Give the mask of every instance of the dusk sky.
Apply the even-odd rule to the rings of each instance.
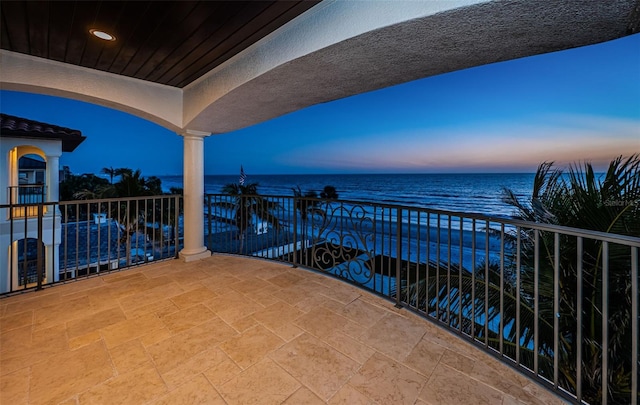
[[[615,156],[640,152],[640,34],[597,45],[478,67],[424,79],[308,108],[238,131],[205,138],[205,174],[236,174],[242,164],[247,174],[316,173],[392,173],[533,172],[541,161],[554,161],[560,164],[588,160],[600,168]],[[155,124],[122,112],[73,100],[0,90],[0,112],[80,130],[88,138],[74,153],[64,153],[60,164],[69,166],[74,173],[98,172],[105,166],[141,169],[144,175],[182,174],[182,137]]]

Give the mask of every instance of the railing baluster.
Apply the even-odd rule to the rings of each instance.
[[[23,260],[22,266],[23,272],[22,270],[23,276],[22,278],[23,282],[23,289],[26,289],[28,285],[27,261],[28,243],[28,209],[25,205],[23,212],[24,212],[24,227]]]
[[[472,284],[471,299],[472,305],[471,310],[472,314],[471,335],[473,340],[476,341],[476,311],[476,299],[475,295],[476,285],[476,281],[475,277],[476,273],[476,221],[475,217],[472,221],[472,247],[471,268]]]
[[[631,318],[632,352],[631,359],[632,363],[631,382],[631,394],[632,404],[638,404],[638,361],[640,360],[638,357],[638,342],[639,338],[638,333],[638,303],[638,271],[639,269],[638,248],[631,247],[631,295],[632,299],[631,308]]]
[[[485,318],[484,321],[484,325],[485,347],[488,348],[489,346],[489,330],[488,326],[489,322],[489,241],[489,234],[490,224],[487,219],[485,222],[485,270],[484,281],[485,291],[484,314]]]
[[[425,293],[425,311],[428,317],[430,316],[429,311],[429,299],[430,279],[431,267],[430,252],[430,248],[431,220],[430,222],[431,216],[427,211],[426,217],[427,217],[426,242],[426,270]]]
[[[576,364],[576,396],[579,403],[582,403],[583,396],[582,393],[582,349],[583,339],[582,334],[583,324],[582,326],[583,318],[583,237],[577,237],[577,264],[576,268],[577,276],[577,294],[576,299],[577,331],[577,335],[576,339],[577,343]]]
[[[533,354],[534,358],[534,374],[539,375],[538,365],[539,349],[539,343],[538,339],[539,333],[539,232],[536,228],[534,231],[534,350]]]
[[[43,245],[42,241],[44,236],[43,233],[43,226],[44,204],[41,202],[37,204],[37,285],[36,290],[41,290],[42,288],[44,275],[43,274],[44,268],[43,253]],[[25,260],[27,256],[27,252],[25,250]],[[25,281],[25,287],[27,284]]]
[[[179,256],[179,249],[180,231],[179,222],[180,206],[181,196],[174,196],[174,222],[173,226],[174,230],[174,257],[177,259]]]
[[[500,299],[499,322],[499,352],[502,357],[504,354],[504,287],[504,275],[505,253],[504,249],[505,247],[505,228],[504,224],[501,224],[500,233],[500,291],[499,295]]]
[[[458,329],[459,333],[463,333],[463,288],[462,277],[463,259],[464,253],[463,255],[464,223],[464,218],[459,216],[459,253],[458,276]]]
[[[90,239],[91,235],[89,231],[91,227],[90,221],[91,215],[91,203],[87,202],[86,207],[87,205],[87,212],[86,225],[87,229],[86,236],[86,277],[90,277],[90,267],[91,241]]]
[[[607,241],[604,241],[602,247],[602,378],[602,404],[606,405],[608,401],[608,352],[609,348],[608,339],[608,324],[609,302],[608,303],[609,271],[609,246]]]
[[[447,325],[451,326],[451,274],[451,261],[452,257],[451,246],[451,233],[452,229],[451,222],[451,214],[447,218]]]
[[[441,322],[440,309],[440,248],[440,214],[438,213],[436,217],[437,224],[436,227],[436,281],[435,297],[436,315],[436,319]]]
[[[396,234],[396,265],[395,269],[396,275],[395,279],[396,285],[395,291],[396,297],[396,307],[402,307],[401,302],[401,280],[402,258],[402,239],[401,241],[402,233],[402,210],[398,207],[396,215],[396,227],[397,225]]]
[[[515,308],[516,313],[515,317],[516,333],[516,338],[515,347],[516,351],[515,356],[516,364],[520,367],[520,361],[521,335],[520,326],[521,328],[520,319],[521,316],[520,311],[520,304],[521,296],[520,298],[521,288],[521,234],[522,230],[518,225],[516,228],[516,284],[515,288],[516,292],[516,304]]]
[[[560,312],[559,308],[560,292],[559,288],[560,280],[559,282],[560,264],[560,240],[559,233],[555,231],[554,236],[554,282],[553,291],[554,296],[553,307],[553,318],[554,322],[553,326],[554,342],[554,354],[553,369],[554,367],[553,378],[554,388],[558,389],[559,351],[559,320]]]

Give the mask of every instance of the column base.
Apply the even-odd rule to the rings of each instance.
[[[185,252],[184,248],[183,250],[179,252],[179,258],[185,262],[191,262],[207,258],[211,256],[211,252],[205,248],[204,249],[203,251],[195,252]]]

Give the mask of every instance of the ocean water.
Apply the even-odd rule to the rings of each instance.
[[[340,199],[402,205],[469,213],[477,213],[494,216],[510,217],[515,213],[512,207],[501,201],[503,188],[509,188],[522,198],[526,198],[531,195],[534,173],[504,174],[340,174],[288,175],[255,175],[247,174],[247,182],[258,182],[260,195],[293,196],[292,188],[299,186],[303,192],[313,190],[319,193],[327,184],[335,187]],[[219,175],[206,175],[205,180],[205,193],[220,193],[224,184],[237,183],[239,176]],[[182,176],[160,176],[164,189],[168,191],[170,187],[182,187]]]

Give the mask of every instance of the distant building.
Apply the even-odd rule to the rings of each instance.
[[[59,159],[63,152],[73,152],[85,139],[80,131],[76,130],[5,114],[0,115],[0,292],[15,290],[34,284],[37,280],[38,269],[44,270],[44,281],[49,282],[58,281],[60,277],[59,247],[62,241],[61,216],[57,206],[40,203],[57,202],[59,198]]]

